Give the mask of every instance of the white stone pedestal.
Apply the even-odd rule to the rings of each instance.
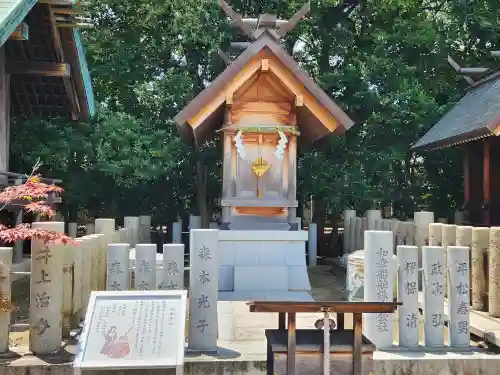
[[[189,311],[190,316],[189,323],[189,339],[188,348],[193,351],[210,352],[217,352],[218,324],[217,306],[218,294],[218,277],[219,265],[217,257],[219,240],[218,230],[211,230],[195,229],[190,232],[190,286]]]
[[[394,290],[395,264],[393,260],[393,236],[392,232],[386,231],[365,231],[364,236],[365,251],[364,286],[364,300],[367,302],[392,302]],[[393,314],[365,314],[365,322],[364,326],[365,336],[375,344],[378,349],[392,348],[394,329]]]
[[[470,250],[468,246],[449,246],[447,249],[449,282],[448,289],[449,342],[451,347],[466,348],[470,347],[469,320],[469,275],[470,271],[469,262]]]
[[[219,231],[219,243],[218,248],[220,271],[220,291],[227,291],[241,292],[256,291],[281,292],[296,291],[307,291],[311,289],[307,271],[305,245],[309,234],[305,231],[260,231],[256,230],[244,231],[229,230],[231,231]]]
[[[440,348],[444,346],[444,298],[445,278],[446,268],[444,264],[444,248],[435,246],[422,246],[422,253],[423,275],[422,282],[424,289],[424,325],[425,345],[430,348]]]
[[[165,244],[163,247],[163,266],[162,289],[173,290],[180,290],[184,289],[184,244]]]
[[[404,303],[399,308],[399,345],[406,348],[417,348],[419,345],[419,316],[418,293],[418,247],[414,246],[397,246],[398,273],[398,301]]]

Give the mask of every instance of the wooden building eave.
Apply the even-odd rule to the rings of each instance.
[[[344,111],[330,99],[316,83],[302,70],[288,53],[266,31],[254,42],[233,62],[204,90],[194,99],[176,116],[175,120],[184,139],[199,144],[207,140],[214,131],[222,125],[225,104],[227,100],[226,92],[234,92],[261,68],[262,60],[266,60],[266,70],[273,74],[298,97],[296,110],[299,124],[305,128],[300,130],[311,143],[329,134],[339,134],[350,128],[354,123]],[[335,120],[336,126],[325,126],[329,121],[327,117]],[[305,90],[306,98],[298,91]],[[258,59],[259,54],[263,55],[263,59]],[[304,100],[306,105],[301,105]]]
[[[58,22],[54,10],[63,8],[53,8],[52,3],[33,0],[0,0],[0,48],[5,48],[10,70],[12,116],[19,116],[29,118],[41,118],[64,117],[76,120],[88,121],[95,112],[95,105],[89,73],[82,44],[77,29],[69,27],[61,27]],[[21,40],[14,32],[20,24],[25,24],[29,31],[28,38]],[[75,10],[69,1],[60,6],[68,6],[67,10]]]

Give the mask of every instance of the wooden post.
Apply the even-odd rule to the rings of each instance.
[[[353,375],[362,375],[362,334],[363,330],[362,327],[362,313],[353,313],[353,333],[354,337],[353,358]]]
[[[9,155],[10,111],[10,77],[6,72],[6,55],[4,46],[0,46],[0,171],[8,171]],[[0,181],[7,180],[2,175]]]
[[[296,371],[296,313],[288,313],[288,332],[287,355],[287,363],[286,370],[287,368],[286,375],[295,375]]]
[[[484,203],[490,203],[491,197],[491,178],[490,171],[491,173],[490,162],[490,139],[486,137],[483,141],[483,189]],[[487,226],[491,225],[491,210],[488,206],[483,213],[483,225]]]
[[[291,202],[295,202],[296,198],[297,180],[297,142],[296,135],[289,135],[288,154],[288,200]],[[288,207],[288,223],[295,223],[296,211],[295,207]]]
[[[60,349],[62,338],[62,319],[61,308],[63,301],[63,287],[62,283],[63,277],[64,255],[63,246],[54,244],[45,244],[42,239],[33,238],[31,242],[32,250],[30,300],[30,349],[35,355],[50,354]],[[64,233],[65,229],[64,222],[36,222],[32,224],[32,229],[41,229]]]
[[[5,353],[9,351],[9,330],[11,314],[11,289],[12,285],[11,274],[12,257],[13,251],[11,247],[0,247],[0,353]]]

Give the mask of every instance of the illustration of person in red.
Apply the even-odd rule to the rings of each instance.
[[[111,326],[106,334],[104,335],[105,341],[100,353],[107,356],[109,358],[122,358],[127,356],[130,352],[130,346],[128,342],[127,335],[130,330],[125,335],[118,337],[117,330],[116,326]]]

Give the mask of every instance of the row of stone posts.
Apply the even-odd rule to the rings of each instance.
[[[190,250],[189,313],[189,350],[208,352],[217,351],[218,323],[217,319],[218,277],[219,266],[217,257],[218,239],[218,229],[191,229],[190,234]],[[156,245],[139,243],[135,247],[136,260],[134,273],[135,285],[132,285],[128,272],[130,247],[129,243],[112,243],[108,245],[107,268],[107,290],[128,290],[134,288],[138,290],[148,290],[157,289],[155,284],[156,276]],[[163,249],[163,263],[160,289],[169,290],[184,290],[184,244],[164,244]]]
[[[419,323],[420,319],[418,295],[418,286],[420,277],[424,288],[423,292],[424,302],[424,342],[426,347],[439,348],[444,346],[444,336],[445,316],[444,312],[445,290],[445,280],[448,280],[449,345],[458,348],[468,347],[470,342],[469,323],[469,259],[470,249],[466,246],[431,246],[425,245],[421,247],[422,259],[422,273],[419,272],[418,260],[419,246],[397,246],[397,261],[393,260],[394,237],[390,231],[364,231],[365,251],[365,301],[392,302],[395,285],[395,277],[397,273],[398,302],[403,302],[398,314],[399,346],[410,348],[419,347]],[[395,314],[369,314],[365,321],[365,334],[380,350],[393,347]],[[447,252],[448,266],[444,263]]]
[[[85,315],[91,291],[106,290],[107,282],[107,260],[106,251],[108,244],[119,242],[130,243],[138,241],[139,232],[131,228],[123,228],[116,230],[114,219],[96,219],[91,227],[95,234],[89,234],[75,239],[75,244],[45,243],[40,239],[33,238],[31,242],[31,269],[30,274],[29,341],[30,351],[37,355],[49,354],[60,349],[63,337],[67,337],[72,329],[76,329]],[[11,303],[12,247],[0,248],[0,353],[7,352],[9,348],[9,336]],[[33,222],[32,227],[37,229],[65,233],[65,222],[52,222]],[[73,233],[76,227],[70,224],[69,228]],[[144,226],[150,225],[148,221],[144,221]],[[146,229],[142,235],[147,239]]]

